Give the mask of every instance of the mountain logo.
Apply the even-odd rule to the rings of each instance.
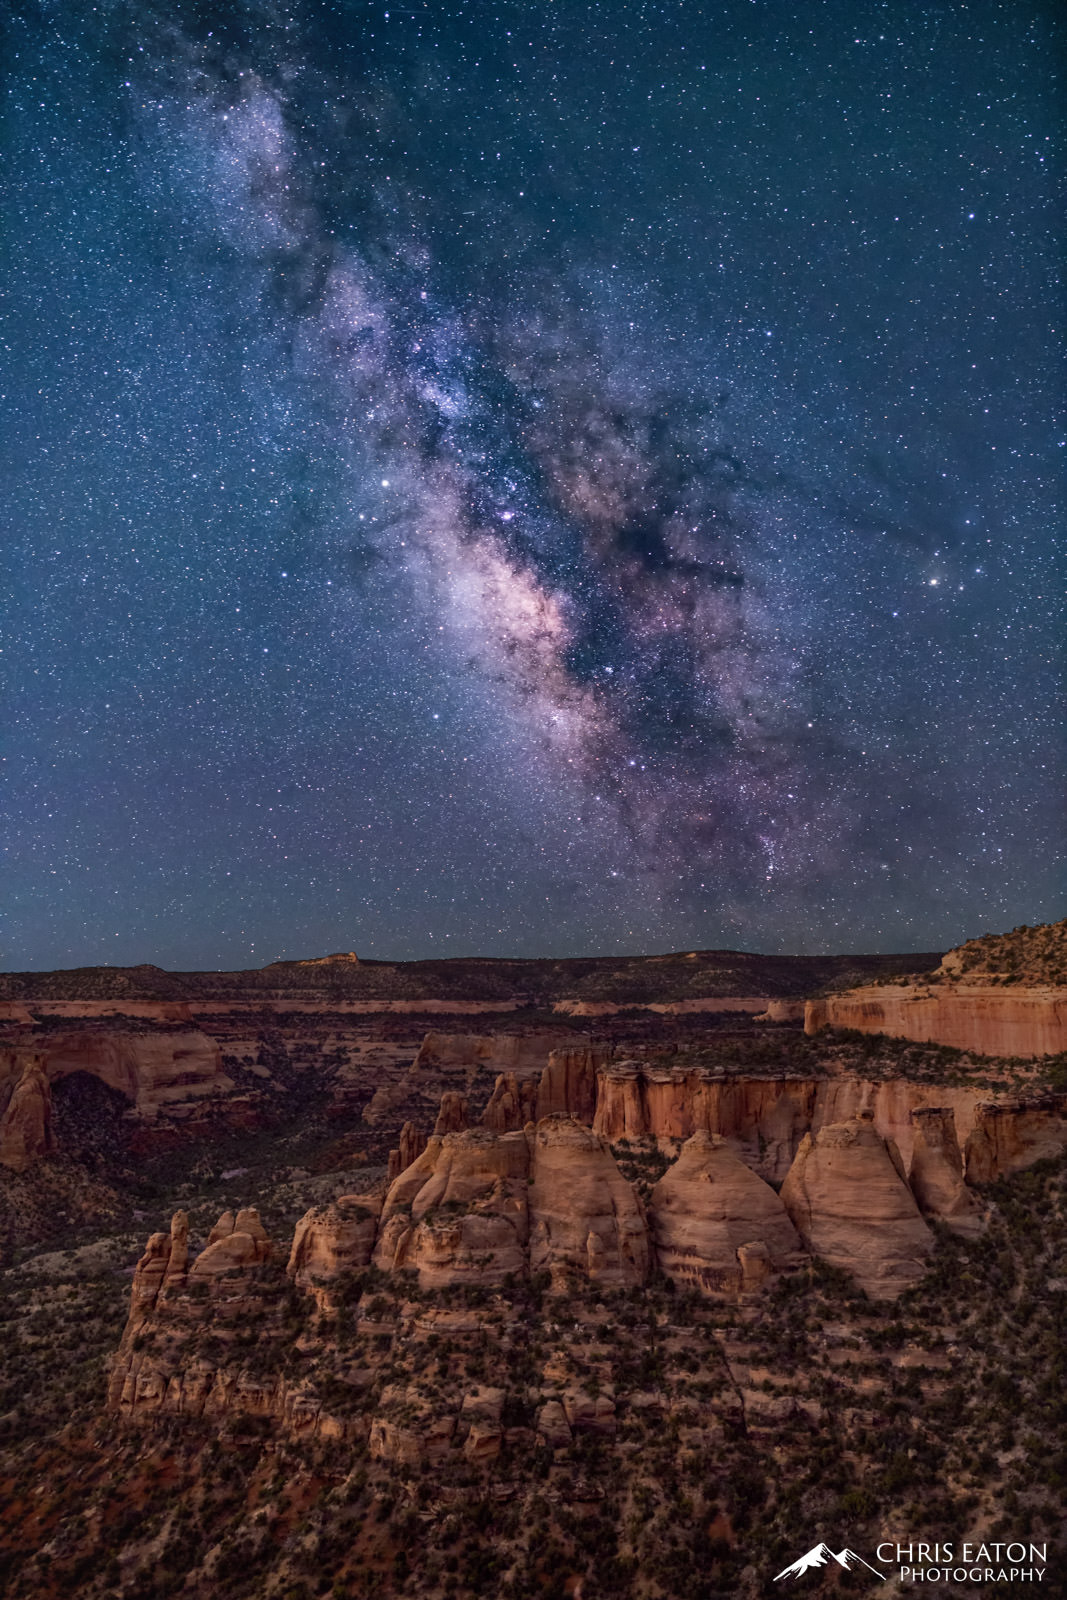
[[[846,1570],[851,1570],[856,1566],[862,1566],[885,1582],[885,1576],[857,1554],[846,1547],[839,1552],[834,1552],[825,1542],[821,1542],[775,1576],[775,1582],[785,1579],[797,1579],[813,1568],[826,1566],[832,1560]]]

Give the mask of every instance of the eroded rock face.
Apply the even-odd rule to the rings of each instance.
[[[576,1276],[619,1288],[643,1283],[649,1269],[650,1257],[647,1225],[637,1193],[621,1174],[604,1142],[588,1127],[567,1117],[550,1117],[539,1122],[530,1139],[532,1184],[529,1191],[531,1272],[549,1271],[554,1288],[563,1290]]]
[[[50,1085],[44,1067],[43,1057],[36,1053],[26,1059],[12,1091],[10,1099],[0,1121],[0,1164],[16,1172],[24,1172],[41,1158],[52,1153],[55,1147],[52,1126],[52,1102]]]
[[[404,1122],[400,1131],[397,1149],[388,1151],[388,1182],[390,1182],[414,1162],[426,1146],[426,1136],[418,1126],[409,1120]]]
[[[124,1341],[143,1323],[150,1317],[155,1307],[165,1276],[170,1257],[171,1239],[169,1233],[157,1232],[149,1236],[144,1253],[136,1265],[131,1289],[130,1310]]]
[[[611,1051],[606,1047],[580,1047],[553,1050],[543,1071],[537,1097],[537,1120],[554,1115],[564,1115],[591,1124],[594,1118],[597,1096],[597,1074],[610,1058]]]
[[[442,1136],[447,1133],[465,1130],[469,1124],[469,1109],[466,1097],[455,1091],[446,1091],[442,1096],[439,1110],[434,1129],[435,1136]]]
[[[363,1269],[371,1262],[382,1204],[381,1195],[371,1193],[340,1197],[331,1204],[309,1210],[297,1224],[286,1269],[288,1275],[298,1286],[313,1294],[324,1312],[333,1309],[335,1285],[343,1275]]]
[[[170,1245],[162,1289],[168,1292],[175,1292],[185,1287],[187,1279],[189,1251],[188,1247],[189,1221],[187,1213],[179,1210],[172,1216],[170,1235]]]
[[[768,1184],[743,1163],[724,1138],[701,1131],[687,1140],[676,1161],[653,1188],[649,1209],[652,1238],[662,1271],[673,1280],[708,1293],[733,1295],[759,1287],[772,1274],[798,1266],[805,1258],[803,1247],[781,1199]]]
[[[901,1173],[900,1160],[876,1131],[871,1120],[862,1118],[823,1127],[814,1135],[806,1134],[781,1191],[781,1199],[806,1247],[830,1264],[849,1272],[872,1298],[893,1298],[921,1278],[932,1243],[931,1234]]]
[[[980,1232],[984,1224],[983,1212],[978,1200],[964,1182],[963,1162],[956,1134],[954,1117],[950,1108],[924,1107],[911,1112],[914,1131],[913,1151],[909,1180],[912,1191],[923,1213],[937,1218],[960,1233],[972,1235]]]

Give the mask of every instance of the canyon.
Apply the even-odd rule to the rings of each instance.
[[[1024,1477],[1046,1406],[1041,1365],[1062,1296],[1067,1084],[1056,1052],[1005,1053],[836,1023],[825,1009],[913,992],[1005,991],[997,1034],[981,1009],[985,1043],[1010,1044],[1021,984],[992,982],[1003,970],[1056,993],[1058,931],[1026,930],[1026,963],[1011,963],[1017,940],[872,971],[845,957],[817,977],[846,987],[805,996],[797,970],[726,951],[553,971],[533,996],[488,963],[466,963],[467,998],[440,975],[381,974],[349,953],[265,970],[271,987],[221,974],[214,995],[169,992],[192,978],[128,968],[126,995],[99,994],[117,975],[8,982],[0,1038],[0,1310],[9,1374],[0,1393],[0,1572],[14,1598],[76,1591],[90,1597],[313,1595],[324,1571],[335,1594],[635,1596],[760,1594],[791,1553],[797,1514],[854,1529],[853,1545],[895,1534],[921,1494],[925,1528],[949,1517],[980,1530],[1003,1518],[1009,1489],[1039,1531],[1053,1514],[1041,1477]],[[1013,1384],[1014,1414],[989,1411],[991,1339]],[[990,1429],[1008,1465],[975,1468]],[[836,1491],[830,1457],[851,1464]]]

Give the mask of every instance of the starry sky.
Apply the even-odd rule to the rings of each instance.
[[[916,950],[1063,914],[1062,540],[1056,536],[1063,437],[1057,325],[1055,7],[1012,0],[742,0],[528,4],[249,0],[231,4],[27,0],[4,7],[3,439],[4,966],[153,961],[172,967],[250,966],[342,948],[377,957],[583,954],[730,946],[769,951]]]

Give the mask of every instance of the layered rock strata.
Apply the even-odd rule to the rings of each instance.
[[[76,1072],[88,1073],[124,1095],[141,1117],[153,1118],[161,1111],[207,1095],[232,1091],[234,1083],[224,1072],[219,1044],[196,1029],[163,1034],[140,1034],[109,1030],[104,1032],[76,1031],[47,1035],[29,1052],[19,1047],[0,1050],[0,1086],[19,1080],[30,1061],[39,1066],[50,1083]]]
[[[656,1067],[638,1062],[614,1062],[600,1071],[594,1130],[606,1139],[687,1139],[698,1130],[734,1140],[749,1163],[771,1182],[782,1182],[804,1133],[813,1125],[818,1084],[815,1080],[732,1077],[715,1079],[697,1071]]]
[[[805,1031],[811,1035],[828,1026],[873,1034],[884,1034],[963,1049],[995,1057],[1033,1058],[1067,1051],[1067,991],[1061,986],[1007,986],[944,983],[940,985],[867,986],[806,1002]]]

